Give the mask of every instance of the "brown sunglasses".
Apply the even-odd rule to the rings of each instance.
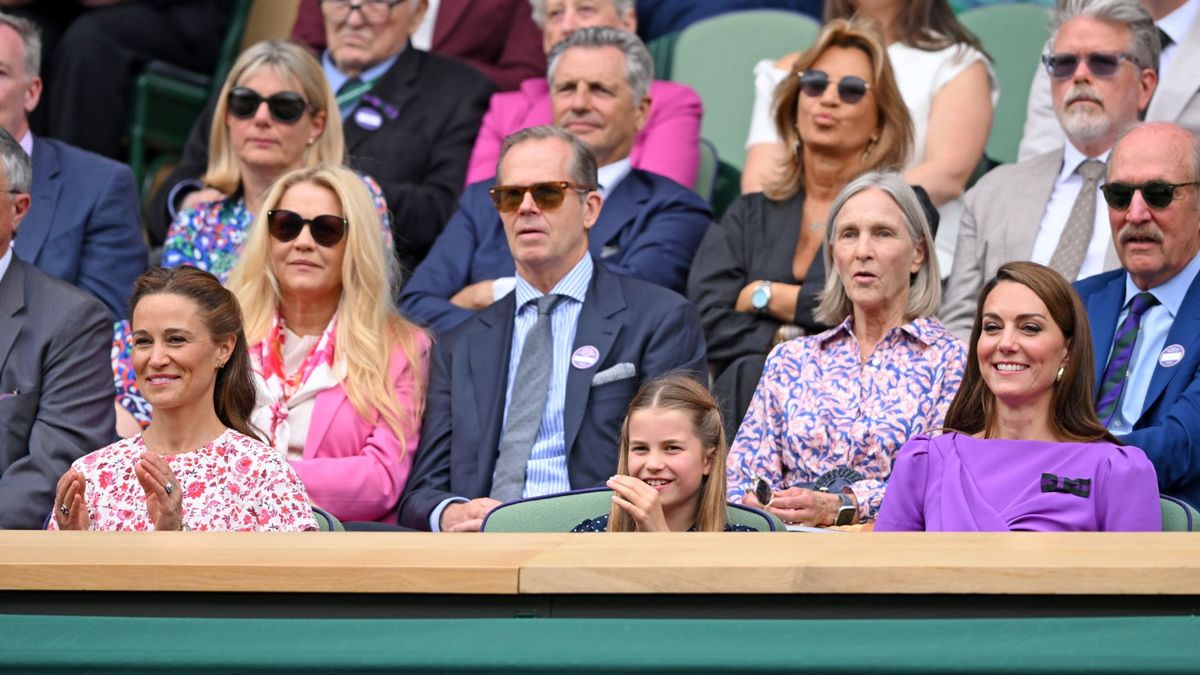
[[[567,189],[573,190],[581,194],[585,194],[595,189],[567,181],[539,182],[528,186],[493,186],[489,191],[497,210],[502,213],[511,213],[519,209],[526,193],[531,194],[537,207],[542,210],[551,210],[556,209],[562,205]]]

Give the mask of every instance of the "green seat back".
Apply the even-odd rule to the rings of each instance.
[[[1196,531],[1200,526],[1200,514],[1187,503],[1175,498],[1160,494],[1160,505],[1162,513],[1162,531]]]
[[[694,190],[700,197],[711,204],[717,183],[718,167],[719,160],[715,146],[708,139],[701,138],[699,144],[699,165]]]
[[[713,143],[720,159],[740,170],[744,166],[745,148],[754,97],[753,67],[759,60],[778,58],[789,53],[805,49],[812,44],[819,32],[819,25],[808,17],[796,13],[768,10],[755,10],[723,14],[689,25],[676,38],[670,79],[690,86],[700,95],[704,105],[701,135]]]
[[[323,532],[336,531],[346,531],[340,520],[330,513],[314,505],[312,508],[313,515],[318,524],[319,530]]]

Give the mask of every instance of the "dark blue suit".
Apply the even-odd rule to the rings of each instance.
[[[32,160],[33,180],[30,210],[20,225],[14,243],[15,254],[48,274],[88,291],[106,304],[115,319],[126,318],[133,283],[147,266],[147,252],[139,224],[137,195],[131,170],[125,165],[50,138],[34,137]]]
[[[712,215],[706,203],[692,191],[665,177],[634,169],[612,190],[589,234],[589,251],[615,273],[639,278],[683,293],[690,263],[710,223]],[[411,319],[431,326],[440,335],[466,320],[474,313],[449,303],[450,298],[471,283],[514,275],[514,266],[503,226],[488,191],[494,184],[493,178],[470,185],[459,200],[459,207],[429,253],[406,284],[400,300],[403,312]]]
[[[1123,437],[1122,442],[1142,449],[1155,467],[1162,492],[1200,506],[1200,276],[1188,290],[1180,310],[1166,338],[1166,345],[1182,345],[1185,351],[1183,360],[1170,368],[1156,364],[1147,392],[1142,413],[1131,433]],[[1111,350],[1119,313],[1125,298],[1125,270],[1115,270],[1079,281],[1075,285],[1087,309],[1095,353],[1096,386],[1098,387]]]
[[[573,350],[588,344],[598,349],[599,358],[590,368],[569,368],[563,424],[571,489],[598,486],[617,471],[619,428],[630,400],[645,379],[680,369],[692,370],[699,378],[705,371],[705,348],[699,317],[694,307],[679,295],[655,285],[611,273],[597,264],[579,316]],[[433,350],[420,444],[400,507],[400,524],[413,529],[428,530],[430,514],[448,497],[479,498],[489,495],[503,422],[515,308],[515,293],[510,293],[443,337]],[[592,386],[593,375],[622,363],[634,364],[636,376]]]

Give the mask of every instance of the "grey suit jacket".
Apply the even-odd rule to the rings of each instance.
[[[111,362],[112,321],[108,308],[93,296],[44,273],[14,256],[0,284],[0,528],[39,529],[52,508],[56,483],[74,460],[113,441],[115,427]]]
[[[1058,149],[1019,163],[999,166],[983,176],[965,196],[965,209],[958,236],[954,262],[940,313],[943,324],[951,332],[964,341],[969,339],[980,290],[1002,264],[1015,260],[1029,260],[1057,176],[1061,169],[1063,152]],[[1106,270],[1120,266],[1115,250],[1110,247],[1106,261]]]
[[[1200,15],[1189,28],[1187,37],[1180,42],[1167,77],[1160,80],[1145,115],[1145,121],[1163,121],[1176,123],[1195,134],[1200,134]],[[1065,138],[1053,109],[1049,78],[1044,66],[1039,62],[1031,85],[1023,134],[1019,149],[1018,160],[1022,161],[1062,146]]]

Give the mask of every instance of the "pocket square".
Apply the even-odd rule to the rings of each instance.
[[[592,386],[597,386],[617,381],[634,377],[637,372],[634,364],[627,362],[623,362],[596,373],[593,378]]]

